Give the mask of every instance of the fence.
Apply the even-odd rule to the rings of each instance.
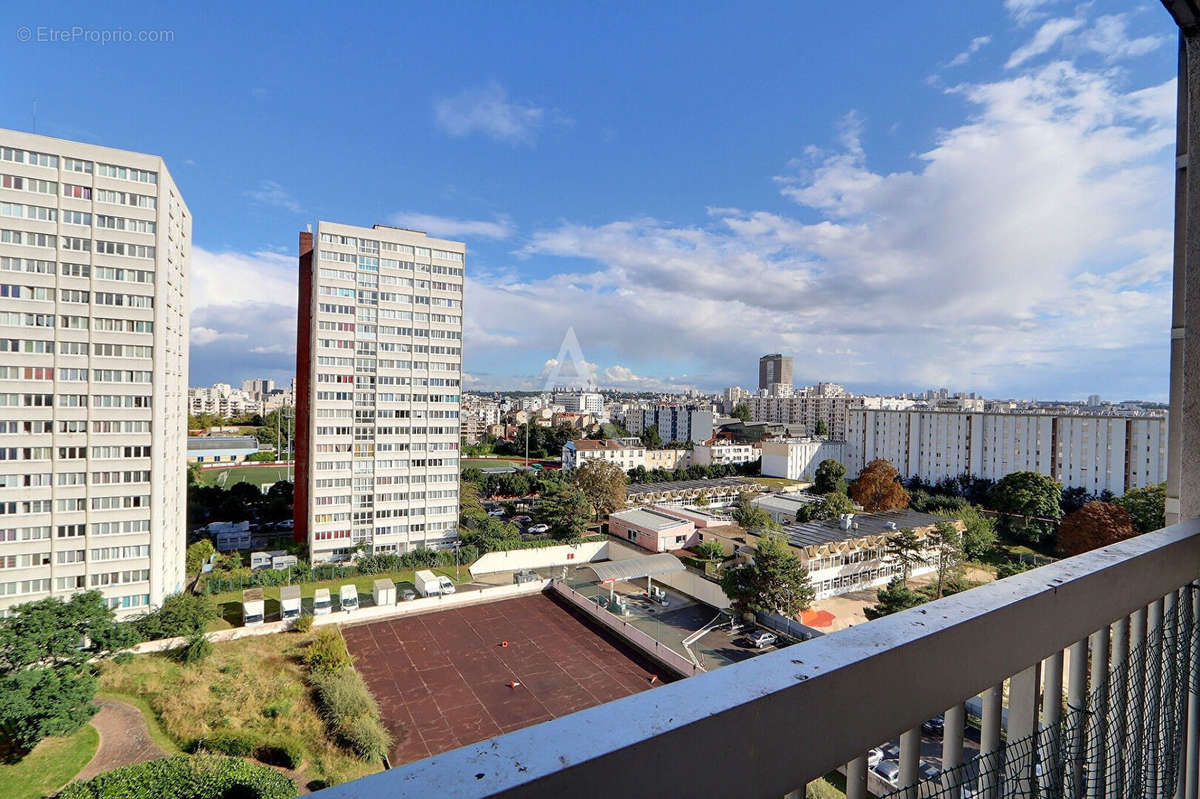
[[[204,585],[204,592],[209,595],[213,595],[250,588],[301,584],[320,581],[344,579],[359,576],[358,568],[352,565],[342,566],[333,564],[315,566],[299,565],[282,570],[266,569],[248,574],[233,574],[226,576],[210,575]]]

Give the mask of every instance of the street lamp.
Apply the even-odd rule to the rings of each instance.
[[[460,578],[459,561],[459,554],[461,545],[461,541],[454,541],[453,548],[455,553],[456,565],[456,581]]]

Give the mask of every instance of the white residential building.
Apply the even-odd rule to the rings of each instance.
[[[700,442],[712,438],[716,416],[711,406],[666,404],[631,411],[627,418],[626,428],[632,435],[639,435],[652,426],[656,427],[662,442]]]
[[[842,387],[835,384],[822,383],[815,386],[798,389],[791,396],[754,396],[747,399],[753,422],[764,422],[786,424],[804,424],[808,435],[816,435],[819,422],[824,423],[827,436],[840,440],[845,437],[847,416],[850,409],[861,406],[862,399],[846,393]]]
[[[812,481],[817,467],[825,459],[832,459],[845,463],[845,444],[840,441],[831,441],[820,439],[781,439],[763,441],[761,447],[762,458],[761,471],[762,476],[780,477],[792,480]]]
[[[211,414],[224,418],[237,416],[248,413],[263,413],[264,404],[262,400],[244,389],[237,389],[226,383],[217,383],[209,387],[188,387],[188,398],[189,412],[194,415]]]
[[[161,157],[0,129],[0,454],[0,508],[5,516],[0,531],[0,610],[28,601],[96,589],[122,615],[144,613],[184,586],[188,322],[188,280],[192,219]]]
[[[561,406],[565,412],[590,414],[597,417],[605,415],[604,397],[598,393],[581,391],[555,392],[553,403]]]
[[[728,441],[715,441],[710,444],[696,444],[692,451],[692,464],[704,466],[723,465],[734,465],[752,462],[758,459],[761,455],[760,445],[749,443],[739,443]]]
[[[646,448],[636,439],[621,439],[592,440],[586,439],[569,441],[562,447],[562,471],[569,472],[580,467],[589,460],[601,460],[613,463],[626,472],[639,466],[646,468]]]
[[[844,463],[851,477],[876,458],[888,459],[904,477],[919,476],[928,483],[965,474],[997,481],[1014,471],[1033,471],[1054,477],[1068,487],[1080,487],[1097,494],[1107,490],[1119,495],[1132,488],[1155,484],[1165,479],[1167,422],[1166,415],[1115,416],[1103,415],[972,412],[961,411],[857,409],[850,414]]]
[[[297,356],[297,451],[296,538],[308,541],[313,561],[343,560],[362,542],[374,553],[404,552],[418,547],[445,548],[457,540],[460,410],[465,245],[383,225],[367,228],[321,221],[316,233],[300,233],[301,296]]]

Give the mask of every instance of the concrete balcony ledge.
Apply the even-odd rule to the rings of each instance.
[[[509,797],[612,794],[682,796],[783,796],[932,716],[983,692],[1200,577],[1200,522],[1192,520],[814,640],[323,791],[330,799],[406,795],[434,789],[441,799],[497,795]]]

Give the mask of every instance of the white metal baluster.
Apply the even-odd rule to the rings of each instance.
[[[1123,617],[1112,624],[1111,663],[1111,673],[1109,691],[1109,700],[1115,725],[1108,730],[1110,756],[1107,772],[1107,795],[1116,799],[1124,795],[1124,780],[1128,726],[1127,714],[1129,682],[1128,664],[1129,644],[1129,617]]]
[[[966,715],[964,703],[959,703],[945,711],[942,753],[942,781],[946,799],[961,799],[962,792],[963,770],[958,767],[963,764],[964,736]]]
[[[1064,795],[1072,799],[1083,796],[1084,754],[1084,748],[1087,725],[1087,681],[1088,641],[1084,639],[1072,645],[1068,650],[1068,693],[1067,697],[1068,723],[1068,739],[1066,743],[1066,768],[1065,773],[1067,780]]]
[[[1144,799],[1158,799],[1160,784],[1160,760],[1159,756],[1160,736],[1161,669],[1163,652],[1162,631],[1164,602],[1159,598],[1149,605],[1147,624],[1147,644],[1145,698],[1145,735],[1144,739],[1145,765]]]
[[[1126,787],[1131,795],[1135,795],[1144,783],[1143,763],[1144,765],[1145,718],[1146,642],[1147,608],[1139,608],[1130,617],[1130,677],[1128,694],[1131,700],[1130,711],[1130,728],[1127,751]]]
[[[1162,690],[1163,698],[1161,715],[1163,730],[1174,720],[1178,712],[1180,696],[1177,695],[1174,665],[1178,663],[1176,655],[1178,643],[1177,634],[1180,621],[1179,590],[1167,594],[1164,598],[1164,632],[1169,638],[1170,647],[1164,646],[1162,667],[1163,667]],[[1174,799],[1182,799],[1184,787],[1182,769],[1174,773],[1175,781],[1170,785],[1163,784],[1163,790],[1172,789]],[[1176,765],[1169,760],[1162,760],[1160,767],[1164,769],[1164,780],[1167,776],[1166,771],[1167,767]],[[1169,628],[1166,620],[1173,618]]]
[[[1187,734],[1185,745],[1185,782],[1184,799],[1198,799],[1198,778],[1200,778],[1200,729],[1200,693],[1196,688],[1197,673],[1200,669],[1200,647],[1196,646],[1195,629],[1200,616],[1200,584],[1193,583],[1184,590],[1189,594],[1192,611],[1192,629],[1188,638],[1190,672],[1188,682]]]
[[[918,726],[901,734],[900,741],[900,772],[899,776],[900,784],[905,790],[904,795],[908,797],[917,797],[917,792],[914,786],[920,779],[918,767],[920,758],[921,734],[921,728]]]
[[[1088,752],[1094,754],[1095,760],[1089,760],[1087,799],[1099,799],[1104,796],[1106,769],[1109,755],[1106,738],[1106,728],[1108,667],[1110,636],[1109,628],[1105,627],[1089,636],[1090,645],[1091,667],[1090,687],[1096,703],[1092,710],[1089,727],[1091,732],[1087,745]]]
[[[1062,784],[1062,742],[1061,727],[1063,700],[1063,653],[1059,650],[1043,662],[1042,716],[1039,737],[1038,761],[1041,767],[1039,782],[1039,794],[1057,796]]]
[[[978,793],[980,799],[997,799],[999,784],[999,765],[1001,761],[1000,742],[1003,684],[987,688],[982,695],[982,706],[981,739],[979,763],[980,772],[979,776]]]
[[[847,799],[866,799],[868,794],[867,787],[867,756],[863,754],[846,764],[846,793]]]
[[[1041,667],[1040,661],[1012,677],[1009,682],[1009,706],[1006,749],[1005,754],[1005,782],[1003,795],[1007,797],[1024,797],[1033,795],[1033,782],[1037,751],[1036,733]]]

